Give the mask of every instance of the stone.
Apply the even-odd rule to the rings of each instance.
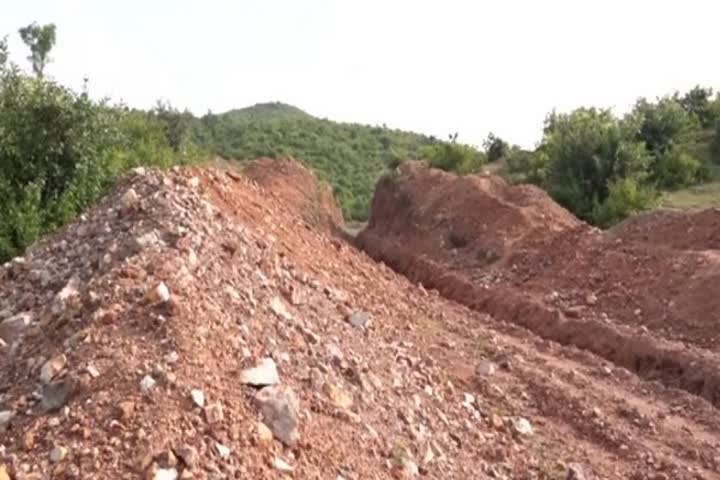
[[[576,463],[570,463],[567,467],[567,471],[566,480],[586,480],[586,475],[585,477],[584,471],[581,465]]]
[[[586,297],[586,304],[592,306],[596,305],[598,300],[597,296],[593,293],[589,293]]]
[[[32,450],[35,444],[35,436],[33,432],[31,431],[27,431],[23,436],[23,441],[22,443],[25,450],[28,451]]]
[[[55,295],[52,306],[53,313],[60,314],[64,311],[69,303],[79,297],[80,293],[79,288],[80,290],[81,280],[77,277],[72,277],[64,287]]]
[[[121,200],[122,204],[125,209],[133,209],[140,205],[140,198],[134,188],[130,188],[122,195]]]
[[[65,366],[67,362],[67,358],[63,353],[54,357],[46,362],[41,369],[40,379],[43,384],[47,384],[51,382],[55,376],[61,372]]]
[[[282,472],[287,473],[293,472],[294,468],[281,458],[279,457],[274,457],[272,464],[275,469]]]
[[[205,406],[204,410],[206,421],[211,424],[215,424],[223,421],[224,417],[223,408],[222,404],[218,402]]]
[[[171,297],[169,289],[164,282],[160,282],[148,293],[148,297],[151,302],[156,303],[167,303]]]
[[[134,413],[135,409],[135,403],[131,401],[122,401],[118,403],[118,409],[119,415],[122,420],[127,420],[131,419]]]
[[[269,386],[279,384],[279,377],[276,365],[273,359],[264,357],[256,367],[251,368],[244,370],[240,373],[240,382],[243,384],[255,386]]]
[[[41,409],[46,413],[59,410],[67,404],[77,392],[79,388],[79,382],[73,377],[67,377],[67,378],[45,385],[42,390]]]
[[[529,436],[533,434],[533,430],[532,426],[528,420],[522,417],[519,417],[512,419],[512,425],[514,430],[518,435],[525,436]]]
[[[3,410],[5,411],[0,411],[0,432],[1,432],[5,431],[8,427],[11,420],[14,416],[15,412],[8,410]]]
[[[271,430],[262,422],[257,422],[256,427],[256,435],[257,443],[262,446],[270,446],[274,440],[274,436]]]
[[[58,463],[64,460],[68,453],[68,449],[63,446],[55,446],[52,450],[50,454],[50,460],[54,463]]]
[[[2,464],[1,466],[0,464],[0,480],[11,480],[11,478],[9,474],[8,469],[6,465]]]
[[[264,418],[264,422],[270,429],[274,435],[278,439],[287,446],[294,447],[299,439],[298,427],[299,425],[299,402],[293,391],[287,386],[271,386],[261,389],[256,395],[254,400]]]
[[[326,393],[332,402],[337,408],[346,409],[350,409],[353,404],[353,397],[342,389],[336,386],[329,383],[326,383],[324,388]]]
[[[360,311],[352,314],[348,317],[348,321],[354,328],[364,329],[369,327],[371,320],[370,314],[368,312]]]
[[[22,334],[31,324],[33,320],[33,315],[29,312],[23,312],[5,319],[0,324],[0,338],[9,344],[11,344],[19,338]]]
[[[178,461],[174,451],[167,449],[154,458],[159,464],[162,468],[168,468],[177,466]]]
[[[276,296],[271,299],[270,304],[270,308],[273,313],[280,318],[290,322],[293,318],[292,314],[288,311],[287,307],[280,297]]]
[[[477,374],[482,377],[488,377],[494,375],[497,369],[497,367],[494,363],[489,361],[484,360],[480,362],[477,368]]]
[[[205,404],[205,399],[203,391],[199,389],[192,389],[191,392],[191,397],[195,405],[201,408],[203,408]]]
[[[147,394],[154,389],[157,383],[153,377],[149,375],[145,375],[140,383],[140,389],[143,394]]]
[[[174,468],[159,468],[155,465],[149,472],[148,478],[151,480],[178,480],[178,471]]]
[[[198,460],[198,453],[196,449],[192,446],[185,444],[174,450],[176,454],[181,460],[189,469],[193,469],[197,466]]]
[[[98,370],[92,365],[88,365],[86,368],[86,372],[93,378],[98,378],[100,374]]]
[[[219,456],[224,459],[229,457],[231,452],[230,448],[220,443],[216,442],[215,444],[215,448]]]

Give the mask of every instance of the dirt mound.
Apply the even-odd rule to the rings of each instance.
[[[713,208],[694,212],[690,212],[671,210],[658,210],[634,216],[611,229],[608,234],[614,238],[618,238],[627,242],[661,245],[682,250],[720,250],[720,209]]]
[[[644,380],[589,353],[535,337],[527,331],[447,301],[411,283],[319,228],[310,227],[296,206],[287,204],[285,184],[277,191],[233,172],[208,169],[180,169],[170,172],[138,171],[122,182],[96,209],[0,269],[0,477],[21,480],[52,478],[119,479],[340,478],[490,478],[550,480],[560,478],[659,479],[717,478],[720,465],[716,455],[720,426],[716,410],[696,396]]]
[[[462,178],[411,164],[396,176],[387,178],[378,186],[368,228],[359,235],[358,244],[372,256],[426,286],[437,289],[442,295],[478,310],[525,327],[548,339],[587,350],[646,377],[701,396],[714,404],[720,404],[720,377],[714,372],[717,366],[716,347],[720,332],[717,315],[720,299],[706,286],[720,282],[720,252],[709,250],[701,252],[672,249],[668,246],[633,243],[632,234],[604,233],[582,224],[542,194],[524,195],[523,201],[507,201],[519,192],[536,192],[532,189],[516,189],[493,177]],[[478,261],[478,254],[489,248],[499,253],[497,262]],[[687,342],[712,351],[688,349],[680,342]],[[443,242],[461,233],[466,242]],[[699,214],[690,221],[700,223],[712,214]],[[696,244],[706,230],[696,227],[697,237],[690,242]]]
[[[311,171],[292,158],[273,159],[269,158],[261,158],[250,163],[244,168],[243,173],[275,196],[281,202],[288,208],[293,209],[312,226],[328,228],[334,230],[343,224],[342,213],[335,201],[330,186],[320,182]]]
[[[401,165],[396,173],[384,177],[378,185],[373,201],[368,230],[383,238],[402,238],[408,249],[419,255],[425,254],[451,263],[454,256],[462,256],[463,262],[470,262],[469,268],[483,267],[505,259],[509,253],[529,246],[541,237],[552,236],[579,226],[581,222],[551,200],[545,192],[532,186],[509,186],[498,176],[458,176],[428,167],[422,162],[408,162]]]

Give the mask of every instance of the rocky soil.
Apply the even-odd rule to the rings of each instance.
[[[626,299],[637,293],[608,283],[612,276],[591,277],[593,291],[560,268],[569,252],[541,253],[547,244],[566,238],[601,236],[560,209],[531,188],[504,196],[491,211],[507,211],[508,229],[500,218],[480,236],[453,217],[437,219],[435,208],[405,197],[407,219],[392,217],[398,229],[388,229],[379,204],[359,242],[374,256],[408,275],[411,281],[357,249],[336,233],[338,211],[309,173],[295,163],[264,160],[242,174],[233,170],[186,168],[166,172],[138,170],[121,182],[103,202],[82,218],[0,269],[0,479],[336,479],[432,478],[443,479],[720,479],[720,422],[716,408],[717,354],[696,335],[681,339],[682,329],[646,322],[650,308],[625,320]],[[442,236],[457,245],[427,250],[402,231],[410,223],[431,242]],[[484,208],[460,210],[482,229]],[[701,257],[683,259],[675,275],[686,273]],[[648,345],[646,354],[623,357],[638,342]],[[545,287],[543,280],[554,267],[564,277]],[[464,270],[463,250],[471,248],[476,262]],[[649,252],[635,268],[649,268],[655,258]],[[430,279],[418,265],[430,265],[437,278]],[[498,193],[506,189],[496,178],[490,180]],[[552,336],[540,325],[555,322]],[[466,193],[485,191],[469,185]],[[651,248],[633,244],[639,253]],[[442,194],[433,203],[442,209]]]

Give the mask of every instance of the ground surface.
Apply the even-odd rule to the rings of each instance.
[[[715,261],[713,216],[630,222],[607,235],[588,228],[533,188],[510,189],[494,176],[467,180],[419,170],[405,172],[378,188],[372,219],[357,240],[370,254],[410,277],[410,281],[349,244],[335,231],[336,209],[307,173],[294,164],[262,161],[245,173],[212,169],[135,172],[88,215],[0,269],[0,337],[6,341],[0,356],[0,479],[88,478],[107,479],[237,478],[362,479],[382,478],[495,479],[720,479],[716,336]],[[695,235],[671,234],[690,225]]]

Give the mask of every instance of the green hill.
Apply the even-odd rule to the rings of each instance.
[[[214,142],[214,150],[224,157],[242,161],[264,156],[292,156],[302,161],[333,186],[335,195],[347,219],[363,220],[367,215],[376,180],[387,170],[387,166],[398,159],[419,158],[421,148],[439,142],[435,138],[419,134],[390,129],[383,126],[371,126],[338,122],[317,118],[295,107],[281,103],[263,103],[250,107],[202,117],[202,121],[209,130]]]

